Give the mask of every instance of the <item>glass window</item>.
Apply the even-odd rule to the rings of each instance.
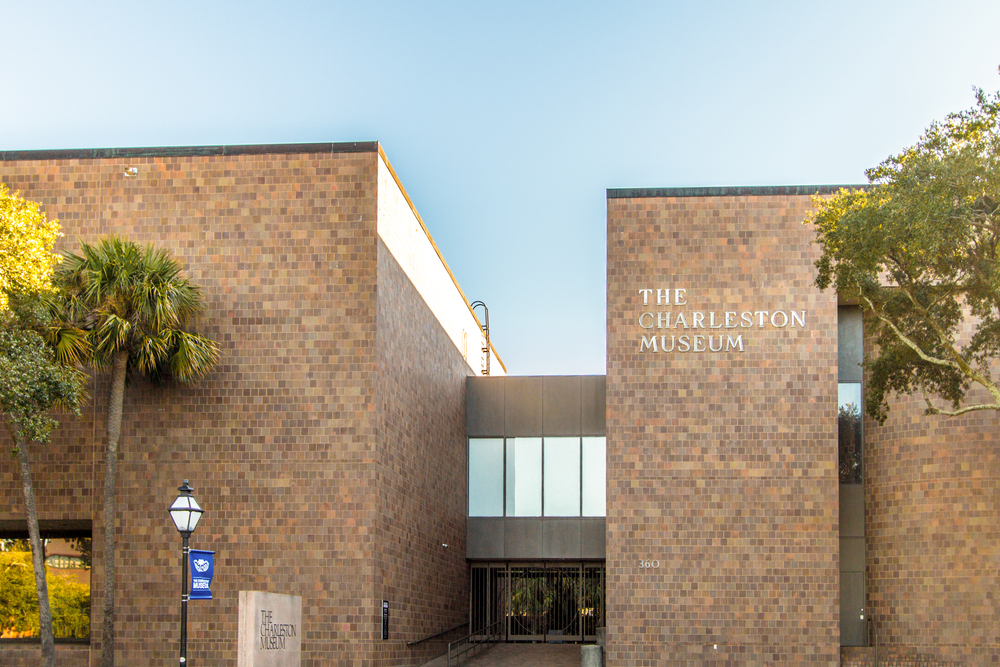
[[[546,437],[544,443],[544,516],[580,516],[580,437],[575,437]]]
[[[469,474],[468,479],[469,517],[484,517],[503,516],[503,439],[473,439],[469,438]]]
[[[514,438],[507,440],[506,473],[506,516],[537,517],[542,515],[542,438]]]
[[[839,476],[841,484],[861,483],[863,479],[862,474],[862,438],[861,383],[839,383],[838,388]]]
[[[606,437],[583,437],[582,442],[582,516],[606,517]]]
[[[90,630],[90,585],[91,541],[88,530],[85,536],[69,536],[52,533],[42,539],[45,561],[47,565],[47,583],[55,640],[89,639]],[[26,534],[8,533],[0,535],[0,640],[39,637],[38,607],[32,556]]]

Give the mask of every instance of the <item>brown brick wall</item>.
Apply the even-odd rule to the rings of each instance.
[[[613,667],[682,664],[728,665],[839,664],[838,485],[836,466],[837,328],[836,295],[819,292],[812,284],[816,254],[811,229],[801,224],[811,201],[808,196],[722,196],[608,199],[608,338],[607,399],[608,421],[607,663]],[[652,330],[662,335],[743,333],[744,352],[640,352],[642,312],[679,311],[704,313],[706,327],[710,311],[806,311],[806,325],[711,331]],[[688,305],[681,308],[643,304],[640,288],[685,288]],[[639,568],[639,562],[659,559],[658,569]]]
[[[841,651],[841,667],[960,667],[965,663],[957,662],[927,654],[922,654],[909,650],[900,651],[883,647],[877,650],[873,647],[843,647]]]
[[[395,478],[403,464],[379,438],[399,435],[398,407],[428,409],[428,416],[397,444],[424,443],[440,425],[449,444],[464,421],[464,374],[451,386],[444,381],[456,374],[454,345],[433,361],[446,374],[423,388],[449,386],[447,396],[414,397],[414,379],[396,376],[411,364],[406,354],[424,355],[437,341],[425,313],[413,304],[418,342],[404,341],[410,330],[389,327],[399,344],[385,348],[393,368],[379,368],[376,340],[378,300],[376,214],[377,152],[359,152],[11,161],[0,162],[0,179],[63,222],[62,250],[113,232],[166,247],[187,264],[187,274],[204,288],[208,309],[197,329],[222,343],[222,363],[212,375],[194,387],[154,387],[140,380],[128,387],[119,473],[118,654],[122,666],[175,662],[179,616],[180,540],[165,511],[182,479],[189,478],[207,514],[192,539],[192,548],[216,550],[215,599],[190,604],[189,656],[194,664],[235,665],[238,590],[255,589],[303,596],[303,665],[376,665],[377,603],[397,568],[411,568],[390,596],[395,616],[415,631],[450,623],[454,609],[435,613],[430,607],[453,598],[454,586],[422,606],[396,597],[423,593],[420,567],[439,564],[430,555],[392,566],[392,547],[379,547],[377,540],[437,531],[454,535],[453,501],[414,526],[415,513],[406,509],[395,534],[379,522],[380,510],[409,488]],[[100,495],[107,384],[100,382],[83,419],[68,419],[36,468],[38,503],[42,519],[93,519],[95,546],[100,545]],[[24,518],[16,469],[11,459],[0,461],[0,520]],[[95,554],[91,664],[96,664],[100,643],[101,552]],[[3,665],[34,665],[38,649],[0,645]],[[82,665],[82,649],[61,649],[61,664]],[[449,553],[445,570],[449,578],[459,565]],[[126,165],[139,168],[135,179],[123,176]],[[397,299],[391,293],[383,299],[389,313]],[[421,470],[420,492],[426,494],[426,471]],[[384,284],[406,289],[397,276]],[[386,479],[396,480],[392,492],[384,491]]]
[[[922,656],[965,665],[1000,665],[1000,454],[998,450],[998,416],[989,411],[952,419],[923,415],[923,400],[913,397],[895,400],[884,427],[868,419],[865,425],[867,580],[869,611],[878,624],[880,645],[894,649],[901,656]]]
[[[455,633],[408,648],[406,642],[419,640],[457,626],[468,619],[468,567],[465,560],[466,483],[465,380],[470,368],[385,245],[378,241],[378,318],[377,323],[379,456],[377,474],[379,509],[376,525],[376,603],[386,599],[390,604],[390,639],[375,646],[380,665],[420,665],[446,650],[446,641],[455,639]]]

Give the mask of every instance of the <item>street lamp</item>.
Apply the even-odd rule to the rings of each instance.
[[[189,485],[188,480],[184,480],[183,485],[177,489],[180,493],[168,510],[175,525],[183,539],[182,563],[181,613],[180,658],[180,667],[186,667],[187,619],[187,606],[189,598],[189,593],[187,588],[189,549],[189,537],[196,527],[202,515],[203,511],[196,501],[192,494],[193,489]]]

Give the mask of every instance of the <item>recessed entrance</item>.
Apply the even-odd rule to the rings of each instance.
[[[541,562],[537,563],[473,563],[470,596],[470,623],[473,631],[488,628],[495,623],[500,623],[500,633],[505,641],[546,642],[572,642],[593,641],[597,640],[597,628],[604,626],[605,562]]]

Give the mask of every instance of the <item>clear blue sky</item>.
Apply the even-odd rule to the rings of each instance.
[[[511,374],[604,373],[606,187],[859,183],[865,169],[914,142],[931,120],[973,105],[972,86],[1000,89],[1000,1],[790,2],[479,2],[137,2],[107,3],[3,2],[3,100],[0,104],[0,150],[379,140],[470,300],[483,299],[490,307],[493,339]]]

